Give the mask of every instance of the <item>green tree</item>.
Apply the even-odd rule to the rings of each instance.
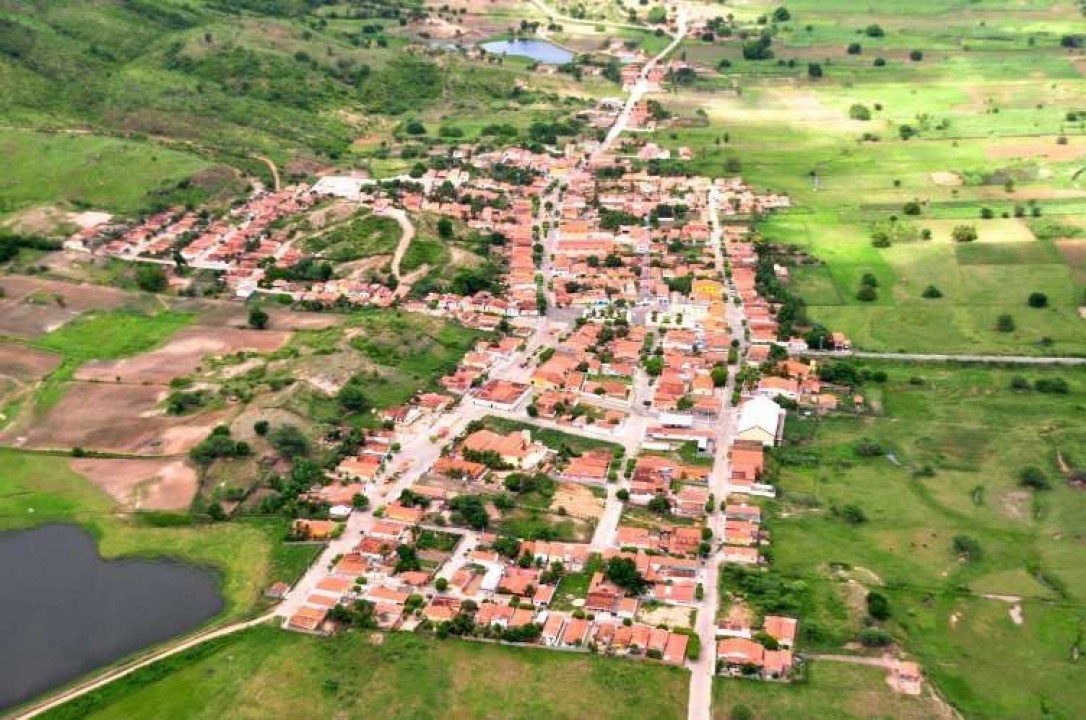
[[[626,591],[630,595],[640,595],[646,590],[649,584],[637,569],[635,562],[631,558],[615,556],[609,559],[604,568],[604,575],[608,580]]]
[[[951,236],[954,241],[961,243],[974,241],[978,239],[978,235],[975,226],[969,225],[956,225],[952,231]]]
[[[141,263],[136,267],[136,284],[143,291],[156,293],[164,291],[168,286],[168,278],[165,270],[161,265]]]
[[[868,614],[873,618],[880,621],[885,621],[891,617],[891,610],[889,600],[879,592],[873,591],[867,594],[866,599]]]
[[[250,326],[255,329],[262,330],[268,326],[270,319],[268,313],[258,306],[253,306],[249,312],[248,321]]]
[[[443,239],[452,239],[454,232],[454,228],[452,220],[446,217],[441,217],[437,222],[437,229],[439,236]]]
[[[1030,307],[1035,308],[1045,308],[1048,304],[1048,299],[1046,294],[1039,292],[1033,292],[1028,297],[1027,302]]]

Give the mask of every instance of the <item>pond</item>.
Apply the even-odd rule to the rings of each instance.
[[[47,525],[35,529],[0,533],[0,657],[5,658],[5,670],[0,675],[0,709],[21,703],[141,649],[196,628],[223,609],[216,576],[209,570],[165,559],[127,559],[106,561],[99,556],[93,536],[71,525]]]
[[[507,41],[496,41],[483,44],[481,47],[489,53],[528,57],[540,63],[558,65],[568,63],[574,58],[574,54],[564,49],[545,41],[537,40],[519,40],[515,39]]]

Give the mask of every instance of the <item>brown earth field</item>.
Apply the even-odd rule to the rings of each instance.
[[[79,447],[90,450],[138,454],[171,455],[185,452],[207,436],[215,425],[223,423],[228,411],[218,411],[195,416],[174,417],[165,415],[158,406],[169,391],[163,386],[89,382],[71,382],[62,398],[43,418],[38,419],[25,431],[9,431],[0,436],[0,441],[28,447],[54,449]]]
[[[20,382],[37,381],[50,373],[61,363],[61,357],[56,354],[15,344],[5,343],[0,343],[0,376],[8,377]]]
[[[1030,159],[1043,157],[1055,162],[1062,162],[1071,161],[1086,156],[1086,143],[1076,139],[1068,138],[1068,143],[1061,145],[1056,142],[1056,135],[1042,140],[1035,138],[1003,139],[986,147],[985,152],[990,159],[1025,158]]]
[[[110,382],[167,384],[171,379],[193,373],[207,356],[228,354],[240,351],[271,352],[281,347],[289,340],[290,332],[247,329],[231,327],[211,327],[200,325],[181,330],[163,346],[152,351],[124,359],[92,361],[79,368],[75,376],[77,380]]]
[[[244,328],[248,322],[248,308],[239,302],[234,301],[175,298],[170,298],[171,309],[182,312],[193,312],[198,314],[200,324],[207,326]],[[343,317],[332,313],[301,312],[279,307],[273,302],[262,302],[262,307],[269,315],[268,331],[316,330],[323,329],[342,323]]]
[[[556,511],[559,507],[563,507],[573,517],[584,519],[598,519],[603,513],[603,501],[595,496],[588,488],[580,485],[563,483],[559,485],[552,499],[551,509]]]
[[[1086,284],[1086,239],[1066,239],[1055,241],[1055,245],[1060,253],[1065,259],[1070,267],[1076,282]]]
[[[16,276],[0,276],[0,286],[7,297],[0,303],[0,335],[4,334],[30,338],[34,338],[58,328],[87,310],[109,310],[123,306],[135,297],[119,289],[90,285],[80,285],[36,277]]]
[[[71,468],[111,496],[124,508],[130,510],[184,510],[189,507],[198,487],[198,477],[195,469],[182,460],[122,459],[81,458],[70,460]]]

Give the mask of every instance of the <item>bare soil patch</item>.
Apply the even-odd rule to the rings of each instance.
[[[223,422],[227,411],[218,411],[197,416],[172,417],[161,413],[159,405],[168,391],[161,386],[87,382],[71,382],[64,395],[45,417],[36,420],[22,437],[11,437],[12,432],[5,433],[0,439],[36,448],[67,448],[80,447],[93,450],[139,454],[168,455],[184,453],[207,436],[214,426]]]
[[[560,484],[552,500],[551,509],[556,511],[560,507],[564,508],[573,517],[584,519],[597,519],[603,514],[603,501],[595,496],[588,488],[574,484]]]
[[[1041,139],[1035,138],[1009,139],[990,144],[985,149],[986,156],[992,159],[1000,159],[1021,158],[1028,159],[1045,158],[1054,162],[1063,162],[1072,161],[1086,156],[1086,142],[1074,137],[1068,137],[1067,144],[1058,144],[1055,135]]]
[[[6,376],[20,382],[34,381],[43,378],[55,369],[61,363],[61,357],[56,354],[19,345],[0,343],[0,376]]]
[[[223,355],[241,351],[270,352],[282,347],[290,337],[288,332],[221,327],[196,326],[182,330],[165,345],[155,350],[132,357],[115,360],[89,362],[77,370],[76,379],[109,382],[141,383],[165,384],[174,378],[194,372],[206,357]]]
[[[126,509],[135,510],[184,510],[189,507],[198,487],[198,477],[194,468],[179,460],[81,458],[72,460],[70,464],[73,469],[112,497]]]
[[[88,310],[110,310],[123,306],[133,297],[118,289],[89,285],[78,285],[38,277],[16,276],[0,277],[0,286],[7,296],[0,304],[0,333],[21,337],[34,338],[56,329]]]

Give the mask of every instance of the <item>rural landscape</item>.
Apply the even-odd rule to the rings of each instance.
[[[1081,681],[1086,613],[1086,4],[1080,0],[676,0],[321,0],[0,0],[0,509],[0,606],[8,618],[0,644],[12,667],[0,679],[0,716],[15,718],[638,718],[725,720],[850,718],[1067,720],[1086,716]]]

